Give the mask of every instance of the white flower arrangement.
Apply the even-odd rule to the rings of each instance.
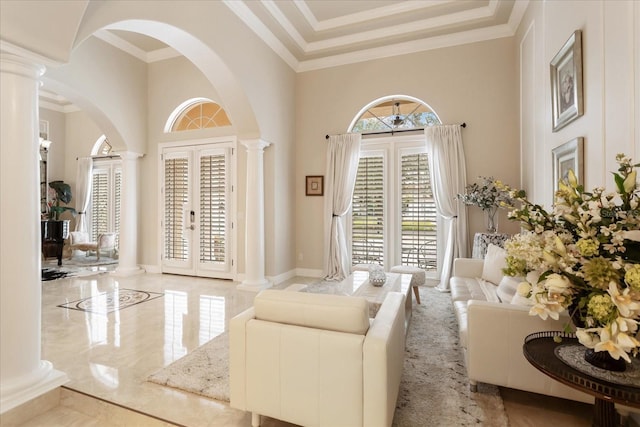
[[[506,206],[510,203],[509,191],[506,191],[500,181],[496,181],[491,177],[483,177],[481,176],[477,178],[482,182],[480,184],[474,183],[467,185],[465,189],[465,194],[458,194],[457,197],[466,205],[474,205],[479,207],[484,210],[494,210],[502,206]]]
[[[638,327],[640,316],[640,188],[637,182],[636,165],[622,153],[615,157],[620,167],[614,175],[617,192],[606,193],[602,187],[586,193],[572,172],[559,185],[551,213],[527,200],[525,192],[500,185],[520,206],[509,213],[510,219],[519,220],[527,231],[506,241],[507,261],[506,275],[526,277],[517,289],[519,294],[531,300],[530,314],[544,318],[559,319],[559,314],[568,310],[576,328],[576,336],[581,344],[597,352],[606,351],[616,360],[622,358],[630,364],[630,354],[637,355],[640,345]]]

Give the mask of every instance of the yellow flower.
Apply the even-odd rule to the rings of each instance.
[[[583,238],[576,241],[576,245],[581,255],[585,257],[590,257],[595,255],[598,253],[598,249],[600,244],[598,240],[590,238]]]
[[[635,291],[640,291],[640,264],[635,264],[628,268],[625,274],[625,282]]]

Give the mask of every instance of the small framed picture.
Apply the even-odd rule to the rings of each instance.
[[[567,178],[570,170],[572,169],[579,183],[583,184],[584,175],[583,164],[584,138],[578,137],[563,144],[557,147],[552,150],[553,162],[553,188],[554,196],[559,187],[559,182]]]
[[[576,30],[567,41],[561,49],[550,62],[552,98],[552,108],[553,132],[557,131],[579,117],[583,115],[583,94],[582,71],[582,39],[580,30]]]
[[[324,176],[306,176],[306,196],[323,196],[323,182]]]

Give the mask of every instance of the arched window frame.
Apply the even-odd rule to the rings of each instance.
[[[383,97],[374,100],[365,106],[359,111],[351,122],[346,132],[352,132],[357,123],[359,122],[364,114],[371,109],[381,104],[391,101],[408,101],[420,104],[428,109],[437,119],[439,123],[443,122],[431,106],[425,102],[417,98],[406,95],[391,95]],[[423,128],[406,129],[408,128],[394,129],[390,128],[387,132],[394,132],[412,130],[420,130]]]
[[[173,111],[169,116],[165,124],[164,131],[166,133],[177,132],[174,129],[178,122],[182,119],[183,115],[189,111],[194,107],[200,104],[209,103],[217,104],[226,115],[226,110],[217,102],[211,99],[202,97],[195,97],[197,98],[192,98],[185,101],[178,106]]]

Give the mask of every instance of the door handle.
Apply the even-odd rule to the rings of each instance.
[[[195,211],[191,210],[190,213],[190,223],[191,223],[189,227],[190,230],[195,230],[195,224],[194,226],[195,220]]]

